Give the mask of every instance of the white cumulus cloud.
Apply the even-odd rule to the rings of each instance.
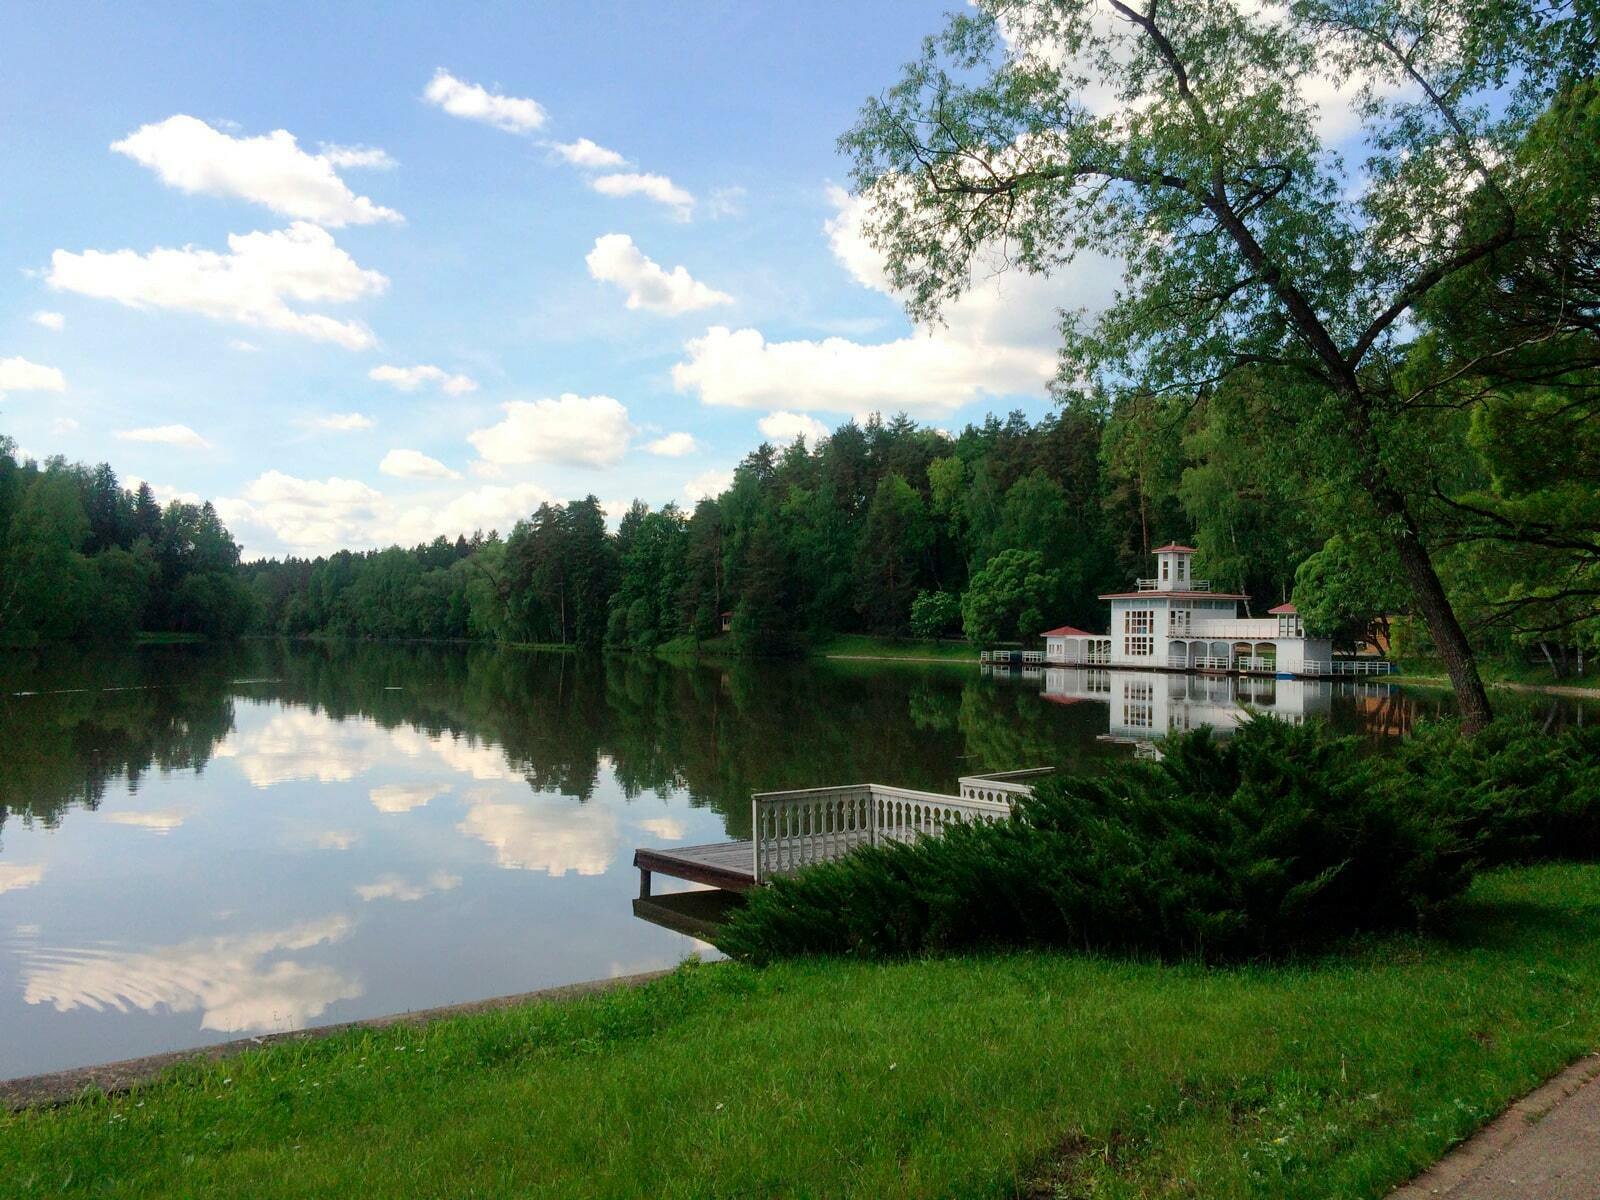
[[[370,429],[375,426],[375,421],[370,416],[357,412],[328,414],[303,420],[302,424],[311,429],[329,432],[350,432]]]
[[[626,307],[671,315],[678,315],[721,304],[731,303],[733,298],[692,278],[684,266],[676,266],[669,272],[644,254],[627,234],[613,233],[599,237],[586,258],[590,275],[597,280],[614,284],[626,291]]]
[[[66,386],[64,375],[58,368],[37,364],[21,357],[0,358],[0,398],[10,391],[43,391],[60,392],[65,390]]]
[[[792,443],[796,437],[804,436],[811,445],[830,435],[829,427],[815,418],[801,414],[784,411],[776,411],[762,418],[758,423],[758,427],[764,436],[778,443],[785,444]]]
[[[690,218],[695,202],[693,195],[665,176],[651,173],[617,173],[597,176],[589,180],[590,187],[601,194],[616,198],[640,195],[671,209],[677,220],[686,221]]]
[[[678,390],[697,394],[704,404],[801,412],[905,411],[939,417],[970,403],[1012,395],[1043,397],[1056,370],[1061,310],[1101,308],[1109,302],[1122,273],[1116,263],[1085,252],[1070,267],[1050,278],[982,269],[967,293],[945,307],[943,324],[920,328],[888,342],[866,343],[843,337],[769,342],[759,329],[715,327],[685,344],[685,358],[672,368]],[[889,284],[882,255],[865,236],[866,201],[831,188],[835,212],[823,229],[837,261],[863,286],[899,302]]]
[[[608,395],[581,396],[567,392],[556,399],[510,402],[502,406],[505,416],[498,424],[472,432],[467,438],[485,461],[506,465],[540,462],[565,463],[606,468],[620,460],[637,430],[629,419],[627,408]]]
[[[453,494],[427,497],[401,505],[360,481],[334,477],[322,480],[302,479],[272,469],[248,484],[239,497],[218,499],[217,509],[229,526],[249,540],[248,530],[263,530],[281,551],[310,555],[348,549],[421,544],[441,535],[448,538],[496,529],[505,533],[540,504],[557,498],[537,483],[487,484]]]
[[[388,153],[380,148],[357,145],[347,146],[331,143],[320,143],[321,156],[336,168],[389,170],[399,165]]]
[[[378,491],[359,481],[333,477],[323,480],[302,479],[271,469],[248,484],[239,498],[218,500],[217,509],[228,524],[249,523],[269,531],[282,545],[302,551],[331,551],[345,545],[370,545],[370,532],[384,509],[384,498]]]
[[[373,156],[383,152],[332,147],[334,154],[309,154],[300,148],[294,135],[282,129],[255,137],[233,137],[192,116],[177,114],[157,123],[147,124],[111,145],[111,149],[156,172],[163,182],[185,192],[237,198],[257,203],[284,216],[312,221],[327,227],[401,221],[401,214],[354,193],[337,174],[336,166],[374,166]]]
[[[208,449],[211,445],[208,441],[191,428],[182,424],[170,424],[161,426],[137,428],[116,431],[113,436],[119,440],[144,443],[153,443],[195,449]]]
[[[33,313],[31,319],[35,324],[58,333],[64,329],[66,321],[65,316],[58,312],[41,310]]]
[[[373,345],[374,337],[365,325],[291,307],[291,303],[347,303],[383,293],[389,282],[381,273],[361,268],[324,228],[299,220],[286,229],[229,236],[227,254],[189,246],[177,249],[157,248],[145,255],[132,250],[71,252],[55,250],[46,279],[54,288],[118,302],[139,309],[153,308],[187,312],[362,349]]]
[[[675,458],[684,457],[697,451],[699,446],[695,439],[688,432],[673,432],[651,442],[645,447],[648,453],[662,457]]]
[[[731,471],[711,469],[696,476],[684,485],[683,494],[688,501],[695,503],[703,499],[712,499],[732,485],[735,474]]]
[[[488,124],[507,132],[523,134],[532,132],[543,126],[547,118],[544,108],[532,99],[507,96],[490,92],[481,86],[464,82],[440,67],[424,90],[424,99],[453,116]]]
[[[384,474],[401,478],[424,479],[460,479],[459,474],[441,462],[414,449],[397,448],[388,452],[380,463],[379,470]]]
[[[626,165],[627,161],[620,153],[597,144],[588,138],[581,137],[571,143],[552,143],[551,148],[569,164],[588,170],[601,170],[618,168]]]
[[[465,374],[452,374],[433,364],[421,364],[408,367],[381,365],[373,368],[367,373],[372,380],[389,384],[399,390],[409,392],[415,391],[428,384],[436,385],[446,394],[457,395],[469,393],[477,389],[477,382]]]
[[[990,395],[1042,394],[1054,370],[1055,356],[1048,350],[988,344],[962,344],[934,333],[921,333],[889,343],[866,345],[840,337],[768,343],[758,329],[715,327],[684,345],[688,358],[672,367],[673,382],[679,391],[695,391],[706,405],[769,409],[784,404],[800,409],[852,413],[866,410],[944,413]]]
[[[379,527],[380,532],[374,543],[413,545],[428,541],[438,536],[453,537],[492,529],[507,533],[518,520],[529,516],[541,504],[555,499],[552,493],[533,482],[511,485],[484,485],[435,504],[414,505],[396,513]]]

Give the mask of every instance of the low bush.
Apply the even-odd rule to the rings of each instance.
[[[1222,741],[1203,730],[1166,740],[1160,763],[1127,762],[1100,776],[1047,779],[1004,823],[957,826],[938,838],[867,848],[839,861],[820,864],[757,891],[721,931],[717,944],[731,955],[759,962],[799,953],[884,957],[1003,944],[1027,944],[1225,960],[1279,955],[1362,930],[1414,926],[1465,888],[1472,876],[1473,856],[1430,798],[1428,781],[1385,756],[1366,753],[1357,739],[1335,737],[1320,725],[1297,726],[1258,717]]]
[[[1438,818],[1455,828],[1476,858],[1485,866],[1556,859],[1587,861],[1600,860],[1600,726],[1572,726],[1552,731],[1526,721],[1499,720],[1471,738],[1461,737],[1454,722],[1434,722],[1417,729],[1396,748],[1394,758],[1418,786]]]

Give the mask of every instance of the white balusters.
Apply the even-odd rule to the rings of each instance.
[[[1001,819],[1008,815],[1015,797],[1028,791],[1026,785],[997,776],[989,787],[981,790],[964,779],[962,796],[948,796],[880,785],[861,785],[758,794],[753,797],[754,864],[757,881],[840,856],[861,845],[889,841],[908,841],[924,835],[936,835],[953,822]],[[1039,774],[1035,772],[1016,772],[1011,775]]]

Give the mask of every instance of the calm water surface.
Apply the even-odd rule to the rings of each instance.
[[[1442,708],[1443,699],[1386,686],[1235,680],[1120,672],[1046,671],[1000,678],[971,666],[843,663],[711,666],[451,647],[256,643],[233,648],[165,647],[115,653],[0,653],[0,1078],[670,965],[709,946],[632,917],[633,848],[747,837],[751,791],[867,780],[951,792],[959,774],[1045,764],[1091,769],[1172,728],[1235,723],[1241,701],[1289,715],[1322,715],[1346,728],[1391,734]],[[1554,721],[1573,717],[1570,701],[1525,702]]]

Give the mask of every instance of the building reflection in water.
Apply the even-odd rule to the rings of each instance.
[[[1134,746],[1139,755],[1154,755],[1156,742],[1166,736],[1206,727],[1225,736],[1254,714],[1264,714],[1293,723],[1334,717],[1334,696],[1339,696],[1342,716],[1355,732],[1390,735],[1407,733],[1420,715],[1416,702],[1392,683],[1372,681],[1333,681],[1237,675],[1148,672],[1093,668],[1045,667],[1022,669],[1021,677],[1040,681],[1042,699],[1061,704],[1092,702],[1107,706],[1107,728],[1098,740]],[[986,672],[1007,675],[1004,668],[986,668]]]

